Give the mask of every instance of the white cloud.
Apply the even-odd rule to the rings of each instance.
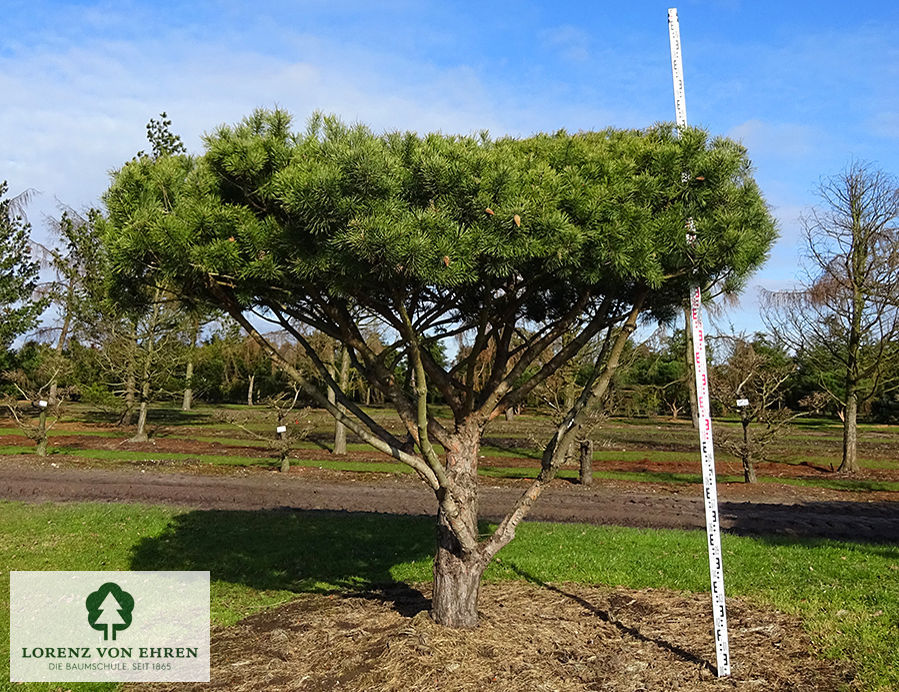
[[[0,131],[15,134],[0,140],[0,178],[9,178],[12,190],[35,187],[45,194],[36,207],[52,212],[54,196],[76,207],[94,205],[107,185],[108,173],[146,146],[144,124],[164,109],[192,152],[201,150],[201,135],[223,122],[234,122],[258,107],[282,106],[295,115],[300,126],[313,109],[336,113],[348,121],[362,121],[376,128],[470,133],[488,128],[493,134],[522,134],[564,126],[577,129],[611,121],[615,115],[580,105],[562,105],[537,99],[510,86],[489,85],[483,74],[464,65],[444,68],[377,54],[304,36],[297,37],[299,59],[288,59],[210,42],[176,43],[163,36],[138,42],[98,40],[60,49],[56,40],[51,46],[0,57],[0,90],[16,96],[0,110]]]

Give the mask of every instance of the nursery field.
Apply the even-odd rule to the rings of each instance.
[[[231,467],[265,469],[278,467],[277,455],[270,443],[223,419],[231,414],[238,415],[244,428],[275,441],[275,414],[263,407],[229,406],[216,408],[201,406],[187,413],[174,408],[158,408],[151,413],[150,442],[129,442],[130,432],[114,424],[112,415],[74,404],[50,433],[49,452],[55,461],[98,465],[145,464],[174,468],[210,467],[209,472],[227,472]],[[839,466],[842,428],[838,420],[804,418],[768,448],[757,468],[761,484],[755,492],[763,497],[772,484],[849,491],[899,491],[899,426],[859,425],[861,472],[850,477],[833,472]],[[688,421],[659,419],[614,419],[603,422],[594,432],[594,478],[641,483],[700,484],[697,436]],[[410,469],[349,436],[347,456],[331,455],[334,421],[323,411],[304,409],[286,422],[294,442],[290,465],[295,469],[329,470],[347,473],[411,473]],[[542,444],[551,434],[552,422],[547,416],[519,415],[513,421],[497,420],[486,430],[479,473],[486,478],[509,479],[533,477],[537,473]],[[0,455],[30,454],[34,446],[7,420],[0,418]],[[715,450],[719,483],[729,484],[742,481],[741,463],[722,449]],[[399,421],[390,409],[366,409],[371,416],[389,430],[399,433]],[[716,421],[715,438],[738,435],[739,424],[732,421]],[[574,464],[558,473],[563,481],[577,478]]]
[[[54,569],[210,569],[212,577],[213,681],[196,689],[295,690],[354,689],[559,689],[720,689],[714,673],[698,458],[690,422],[640,419],[607,421],[595,431],[594,485],[579,486],[574,465],[564,469],[514,540],[488,570],[481,598],[481,626],[473,632],[444,631],[428,619],[433,532],[433,497],[403,466],[350,438],[346,457],[331,454],[333,424],[319,411],[301,410],[290,423],[296,439],[289,473],[280,473],[277,451],[209,408],[153,410],[150,442],[128,443],[129,433],[97,411],[75,406],[51,433],[48,457],[39,458],[8,421],[0,431],[0,571]],[[859,435],[863,472],[849,477],[835,473],[841,445],[838,421],[802,420],[759,464],[759,484],[745,485],[738,461],[719,452],[718,467],[733,667],[729,686],[749,690],[891,690],[899,685],[899,429],[864,425]],[[483,533],[488,531],[539,468],[539,440],[548,435],[551,420],[522,414],[512,421],[497,421],[487,432],[481,463]],[[273,415],[262,407],[235,407],[249,430],[274,437]],[[390,412],[371,409],[382,424],[398,429]],[[715,428],[718,436],[737,428],[724,420]]]

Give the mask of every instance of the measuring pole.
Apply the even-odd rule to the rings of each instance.
[[[705,339],[701,316],[701,288],[697,285],[691,288],[690,296],[693,345],[700,443],[709,562],[718,676],[722,677],[730,675],[730,665],[722,557],[712,432],[709,402]],[[676,7],[668,10],[668,19],[674,93],[677,127],[686,127],[687,123],[679,25]],[[696,233],[693,218],[686,221],[688,243],[695,243]],[[684,178],[689,180],[689,172],[684,172]]]

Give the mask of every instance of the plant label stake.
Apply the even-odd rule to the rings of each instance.
[[[701,290],[698,285],[691,288],[691,326],[695,372],[705,510],[717,663],[717,676],[722,677],[730,675],[730,665],[719,519],[711,421],[710,413],[705,343],[701,314]],[[676,7],[668,10],[669,34],[677,127],[686,127],[687,123],[679,25]],[[686,221],[688,243],[692,245],[697,238],[693,218]],[[684,172],[684,180],[689,179],[689,172]]]

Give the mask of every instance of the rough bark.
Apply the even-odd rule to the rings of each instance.
[[[744,481],[747,483],[753,483],[757,482],[757,478],[755,468],[752,460],[751,449],[749,438],[749,429],[750,421],[748,417],[744,414],[741,420],[743,432],[743,444],[741,457],[744,475]]]
[[[842,459],[838,472],[853,473],[859,470],[857,455],[857,423],[858,401],[857,392],[853,389],[847,392],[847,402],[845,410],[843,430]]]
[[[287,473],[290,467],[290,460],[289,456],[290,448],[289,442],[284,433],[278,432],[277,435],[277,446],[280,458],[280,472]]]
[[[592,484],[593,441],[590,439],[584,439],[579,441],[579,484],[588,486]]]
[[[465,552],[450,526],[442,507],[438,513],[438,532],[437,550],[433,570],[434,579],[431,616],[440,625],[459,628],[475,628],[478,623],[477,603],[481,577],[488,563],[478,551]],[[455,436],[453,447],[447,451],[447,475],[456,487],[461,520],[473,535],[477,535],[478,497],[477,490],[477,467],[480,444],[479,431],[472,425],[473,429],[463,430]]]

